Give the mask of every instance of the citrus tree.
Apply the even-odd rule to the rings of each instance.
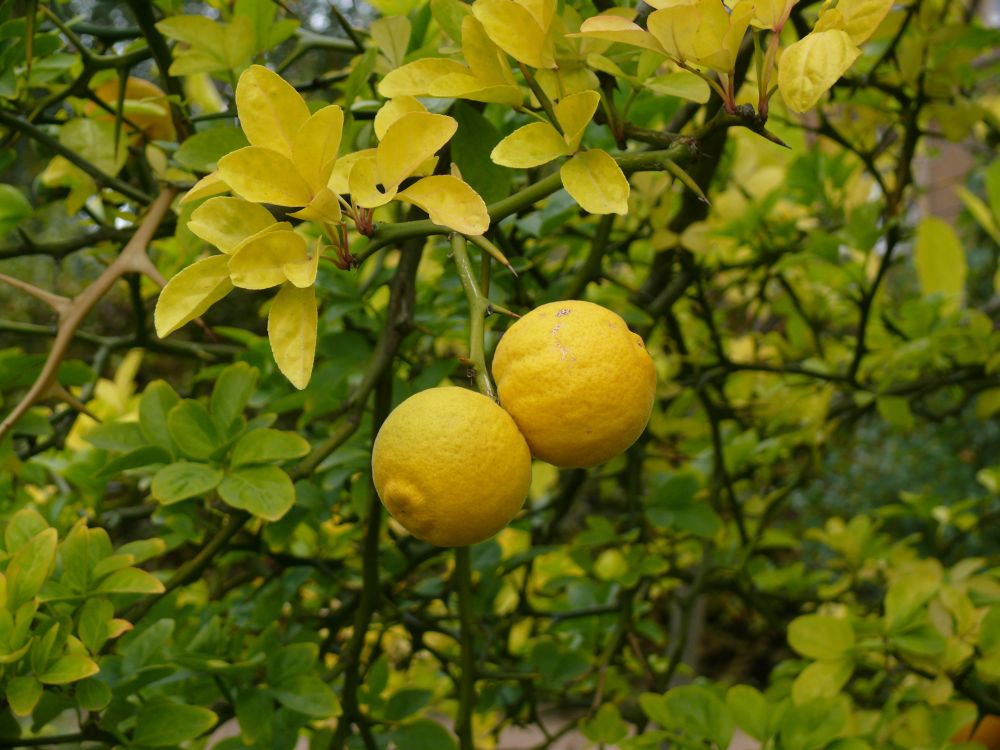
[[[1000,708],[1000,384],[999,380],[1000,116],[998,33],[978,20],[978,4],[941,0],[666,0],[617,6],[609,0],[381,0],[348,12],[323,3],[252,0],[85,2],[31,0],[0,5],[0,280],[5,283],[0,331],[0,746],[493,749],[521,730],[542,750],[571,734],[594,748],[728,748],[737,734],[773,750],[980,747]],[[384,478],[434,478],[435,534],[415,523]],[[573,351],[528,315],[576,310]],[[391,411],[416,393],[425,405],[393,417]],[[613,345],[636,334],[628,357]]]

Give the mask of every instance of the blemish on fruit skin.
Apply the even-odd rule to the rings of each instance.
[[[572,311],[568,308],[563,308],[556,312],[555,317],[563,317],[569,315]]]
[[[575,360],[569,351],[561,342],[558,337],[558,333],[561,327],[561,324],[557,324],[552,328],[551,333],[554,339],[554,343],[556,347],[560,352],[563,360],[565,360],[569,357]]]

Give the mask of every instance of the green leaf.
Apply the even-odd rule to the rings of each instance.
[[[16,187],[8,184],[0,184],[0,238],[19,224],[19,223],[30,215],[32,210],[30,203]]]
[[[394,693],[389,697],[384,714],[385,719],[389,721],[400,721],[410,716],[426,706],[432,698],[432,693],[428,690],[416,688],[404,688]]]
[[[903,629],[897,629],[890,634],[889,641],[891,645],[900,650],[921,656],[931,657],[943,653],[947,645],[947,639],[931,623],[926,621],[917,623]]]
[[[618,708],[612,704],[603,704],[592,718],[586,719],[580,724],[580,731],[591,741],[598,744],[611,744],[616,743],[625,738],[628,732],[628,726],[622,719]]]
[[[489,204],[507,197],[510,192],[512,178],[510,170],[496,164],[489,158],[489,154],[501,140],[501,134],[489,120],[466,103],[459,101],[452,107],[452,113],[458,123],[458,129],[450,143],[452,161],[458,165],[462,178]]]
[[[19,511],[10,518],[4,530],[4,543],[8,554],[13,554],[22,546],[36,536],[49,528],[49,524],[38,512],[29,507]]]
[[[74,687],[78,705],[81,709],[93,712],[100,711],[107,707],[111,701],[112,695],[109,687],[95,676],[81,681]]]
[[[214,171],[220,158],[233,151],[250,144],[240,128],[230,127],[215,127],[190,135],[174,153],[174,158],[181,166],[196,172],[209,173]]]
[[[21,546],[11,559],[6,570],[7,584],[7,608],[12,611],[36,596],[49,576],[55,561],[57,534],[55,529],[50,528],[43,531]]]
[[[736,724],[749,735],[760,742],[764,742],[770,737],[769,724],[770,707],[767,700],[761,692],[755,688],[747,685],[734,685],[727,691],[726,704]]]
[[[243,741],[248,744],[269,745],[272,734],[275,712],[273,699],[268,691],[253,689],[244,689],[237,693],[235,704],[236,715],[240,725]]]
[[[220,374],[213,387],[210,403],[210,412],[220,429],[226,433],[234,420],[242,414],[247,403],[255,390],[259,373],[258,369],[243,362],[238,362],[228,367]]]
[[[12,711],[16,715],[22,717],[30,716],[42,695],[42,684],[32,675],[12,677],[7,684],[6,693],[7,700]]]
[[[838,693],[853,673],[854,666],[853,661],[846,659],[816,661],[806,667],[798,676],[792,685],[792,695],[796,704],[804,703],[814,699],[832,697]]]
[[[148,442],[139,424],[135,422],[106,422],[95,427],[86,433],[84,439],[96,447],[109,451],[124,452],[130,451]]]
[[[223,440],[206,408],[199,402],[186,399],[171,409],[167,422],[170,435],[174,442],[183,453],[197,460],[207,459],[222,445]]]
[[[147,386],[140,400],[139,409],[140,425],[147,441],[165,448],[169,451],[174,452],[174,446],[169,434],[167,423],[168,415],[172,409],[181,399],[166,381],[157,380]]]
[[[1000,604],[994,604],[987,612],[980,623],[979,647],[981,651],[986,652],[1000,651]]]
[[[881,417],[892,425],[902,430],[911,430],[914,424],[914,418],[910,409],[909,399],[899,396],[879,396],[876,401],[876,408]]]
[[[396,744],[397,750],[428,750],[432,748],[436,750],[457,750],[457,746],[453,737],[442,725],[435,721],[422,719],[398,729],[391,735]]]
[[[133,740],[134,744],[152,747],[163,747],[174,746],[203,734],[212,728],[218,720],[217,715],[211,710],[198,706],[175,703],[150,703],[143,705],[138,714]]]
[[[779,733],[781,740],[781,747],[786,750],[815,750],[823,747],[840,733],[848,718],[848,713],[841,701],[830,699],[819,699],[790,708],[784,713],[781,723]]]
[[[172,460],[171,452],[160,446],[148,445],[131,451],[110,461],[101,468],[98,477],[103,478],[112,477],[123,472],[153,465],[167,463]]]
[[[302,457],[309,453],[310,445],[308,441],[294,433],[267,428],[259,428],[245,434],[236,442],[229,461],[233,467],[248,464],[285,461]]]
[[[824,615],[815,614],[798,617],[788,625],[788,643],[800,655],[813,659],[834,659],[846,653],[853,647],[855,640],[853,628],[847,620]]]
[[[984,176],[984,180],[989,204],[994,217],[998,225],[1000,225],[1000,159],[995,159],[986,170]]]
[[[940,584],[940,577],[921,574],[912,574],[897,578],[888,588],[884,602],[886,632],[892,632],[910,624],[937,590]]]
[[[960,300],[964,292],[967,267],[965,252],[953,228],[943,220],[929,215],[921,220],[917,228],[914,252],[914,261],[922,292],[926,295],[939,294],[950,300]]]
[[[296,643],[279,648],[268,657],[267,678],[270,683],[279,683],[312,671],[316,664],[319,657],[319,647],[313,643]]]
[[[149,573],[138,568],[131,567],[119,570],[113,573],[106,578],[97,586],[96,591],[103,593],[121,593],[154,594],[164,593],[165,589],[162,583]]]
[[[38,679],[42,684],[51,685],[63,685],[81,680],[96,674],[99,670],[98,665],[86,655],[77,653],[64,654],[42,673],[38,675]]]
[[[81,641],[92,654],[98,654],[108,639],[108,626],[114,615],[114,608],[109,599],[102,597],[97,597],[86,600],[80,612],[77,631]]]
[[[200,463],[178,462],[164,467],[155,474],[151,486],[152,495],[162,503],[167,505],[206,494],[217,487],[223,478],[222,470]]]
[[[672,689],[665,694],[664,699],[667,711],[673,719],[673,726],[684,729],[687,733],[713,741],[720,748],[728,748],[734,731],[732,719],[726,706],[715,694],[706,688],[695,685],[686,685]]]
[[[270,521],[277,521],[291,508],[295,501],[295,489],[287,474],[276,466],[255,466],[234,469],[227,473],[218,489],[219,494],[223,501],[233,507],[246,510],[254,515]]]
[[[271,692],[275,699],[287,708],[314,718],[326,718],[338,712],[339,708],[339,703],[333,691],[324,682],[314,675],[298,675],[271,687]]]
[[[61,144],[96,167],[109,176],[115,176],[123,167],[127,157],[127,140],[119,137],[116,150],[115,143],[115,127],[112,121],[93,118],[76,118],[62,125],[59,130],[59,140]]]

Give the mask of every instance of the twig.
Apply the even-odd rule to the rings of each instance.
[[[484,323],[485,317],[490,306],[489,300],[483,295],[477,283],[468,255],[465,236],[454,234],[451,241],[452,252],[469,306],[470,314],[470,332],[469,357],[474,369],[473,375],[479,391],[494,400],[498,399],[496,391],[491,381],[486,367],[483,337],[485,328]]]

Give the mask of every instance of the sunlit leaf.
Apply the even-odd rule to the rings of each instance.
[[[424,105],[413,96],[405,95],[388,100],[377,112],[372,126],[377,137],[380,141],[384,137],[390,126],[403,116],[412,112],[426,112]]]
[[[321,238],[317,238],[309,258],[284,264],[282,268],[285,277],[294,285],[300,288],[305,288],[314,284],[317,276],[319,261],[322,255],[323,248]]]
[[[303,177],[314,193],[326,186],[335,163],[340,146],[344,119],[343,110],[336,105],[329,105],[317,111],[306,120],[295,134],[292,146],[292,160],[299,174]]]
[[[292,157],[296,134],[310,116],[305,102],[295,89],[277,74],[260,65],[252,65],[241,74],[236,91],[236,102],[241,126],[251,144],[272,149],[287,157]]]
[[[451,175],[437,175],[423,178],[398,194],[398,198],[417,205],[428,213],[432,221],[468,235],[481,235],[489,228],[489,217],[485,203],[473,189],[460,179]]]
[[[617,163],[606,152],[599,150],[589,150],[575,155],[561,167],[560,172],[564,187],[583,209],[594,214],[603,214],[614,213],[623,215],[628,213],[629,184]]]
[[[594,115],[600,102],[600,95],[595,91],[589,90],[570,95],[560,100],[555,106],[555,113],[563,132],[564,137],[570,151],[575,151],[579,146],[584,132]]]
[[[154,315],[155,328],[158,336],[162,338],[203,314],[216,302],[226,296],[233,287],[229,279],[228,256],[218,255],[200,260],[176,274],[167,284],[160,293]]]
[[[279,369],[296,388],[302,389],[307,386],[312,372],[317,336],[317,310],[314,286],[301,289],[289,283],[284,285],[272,302],[268,320],[268,334],[275,361]]]
[[[449,74],[467,74],[468,70],[465,65],[457,61],[441,58],[423,58],[395,69],[386,74],[378,84],[378,93],[389,99],[405,96],[425,96],[429,94],[431,85],[436,79]]]
[[[377,165],[375,155],[364,158],[360,158],[353,162],[350,174],[348,187],[353,203],[359,206],[370,208],[378,207],[387,203],[395,197],[397,186],[390,186],[384,193],[378,186]]]
[[[529,168],[544,164],[560,156],[566,155],[571,152],[565,140],[553,126],[544,122],[534,122],[519,128],[498,143],[491,153],[491,159],[497,164],[508,167]]]
[[[519,61],[536,68],[550,68],[555,67],[552,44],[546,32],[531,13],[526,8],[512,0],[478,0],[473,6],[473,13],[482,24],[489,38],[500,48]]]
[[[187,226],[192,233],[226,253],[230,253],[238,245],[252,235],[274,224],[275,220],[268,210],[257,204],[237,198],[227,197],[216,197],[210,199],[193,211]]]
[[[283,206],[305,206],[312,200],[312,192],[309,186],[299,174],[290,158],[268,148],[251,146],[228,154],[219,160],[219,175],[231,188],[233,192],[250,201],[268,203]]]
[[[581,26],[579,32],[568,36],[594,38],[631,45],[666,55],[664,48],[654,36],[629,19],[616,14],[603,14],[585,20]]]
[[[451,117],[423,112],[413,112],[404,115],[391,125],[387,130],[377,149],[376,158],[377,169],[381,184],[386,188],[395,188],[406,178],[413,174],[421,164],[433,155],[451,138],[457,128],[457,122]]]
[[[249,289],[266,289],[283,283],[286,279],[283,268],[287,265],[307,259],[306,239],[292,230],[280,230],[265,233],[242,245],[229,259],[229,270],[230,278],[234,286]]]

